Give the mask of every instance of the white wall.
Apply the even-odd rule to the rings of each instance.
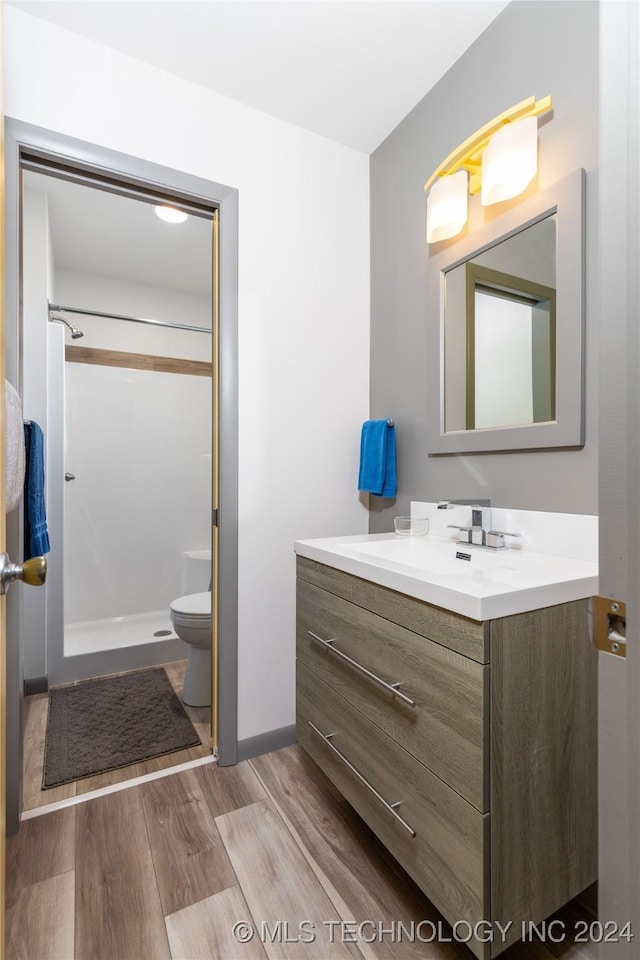
[[[63,305],[116,313],[121,315],[147,317],[163,321],[204,327],[211,331],[212,298],[156,285],[137,283],[125,280],[57,267],[55,271],[56,301]],[[60,314],[84,332],[85,336],[74,343],[82,346],[152,354],[211,362],[212,340],[210,333],[177,330],[111,319],[69,314]]]
[[[294,538],[366,532],[368,518],[356,491],[360,424],[368,416],[369,308],[369,189],[367,156],[246,107],[8,7],[4,10],[5,60],[5,112],[9,116],[237,188],[239,192],[239,419],[239,738],[244,739],[294,722]]]

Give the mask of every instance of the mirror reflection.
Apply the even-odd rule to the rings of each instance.
[[[486,429],[552,422],[556,416],[556,215],[552,214],[445,272],[444,316],[445,432]]]

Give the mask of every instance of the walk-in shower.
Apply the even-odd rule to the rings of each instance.
[[[81,308],[89,346],[100,333],[102,347],[65,348],[65,398],[64,411],[65,473],[73,478],[64,487],[64,658],[158,642],[160,638],[175,638],[169,617],[169,604],[179,596],[208,589],[210,574],[211,433],[211,330],[196,325],[126,316]],[[209,558],[206,570],[198,571],[191,559],[195,550]],[[146,326],[136,329],[136,353],[131,348],[131,325],[143,322]],[[167,345],[167,338],[181,339],[181,347]],[[113,321],[107,338],[103,327],[107,320]]]
[[[212,574],[212,396],[213,234],[211,213],[200,210],[180,225],[165,224],[156,217],[151,202],[32,171],[24,171],[24,397],[26,410],[43,428],[46,437],[47,509],[52,546],[44,612],[33,604],[26,613],[26,677],[46,678],[50,685],[185,658],[188,647],[173,633],[169,604],[185,594],[209,590]]]

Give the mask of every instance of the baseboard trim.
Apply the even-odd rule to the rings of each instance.
[[[239,762],[295,744],[297,741],[295,724],[289,726],[273,730],[238,742],[238,762]]]
[[[24,696],[27,696],[44,693],[48,692],[48,677],[46,674],[45,676],[32,678],[28,679],[24,679],[23,687],[24,691]]]

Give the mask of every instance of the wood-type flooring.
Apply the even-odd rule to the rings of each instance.
[[[7,959],[12,960],[179,960],[294,960],[298,958],[376,960],[473,960],[465,943],[455,941],[447,924],[301,748],[290,747],[232,767],[201,766],[25,821],[7,844]],[[503,954],[504,960],[591,960],[598,955],[595,945],[574,943],[576,922],[595,918],[576,900],[555,915],[554,940],[516,943]],[[435,941],[427,942],[431,929],[438,931]]]

